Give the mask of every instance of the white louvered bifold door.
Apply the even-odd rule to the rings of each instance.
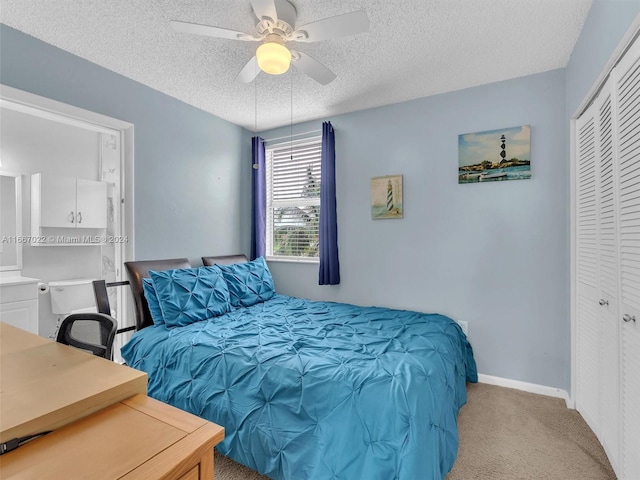
[[[595,102],[597,159],[598,183],[598,259],[599,273],[598,277],[599,293],[598,306],[600,311],[598,316],[600,336],[599,383],[599,405],[601,441],[615,470],[618,471],[620,393],[619,373],[618,270],[617,199],[617,172],[613,139],[615,130],[615,104],[612,93],[613,80],[610,78],[600,92]]]
[[[597,182],[596,107],[594,103],[576,122],[577,147],[576,186],[576,273],[577,277],[576,318],[576,407],[594,431],[599,428],[599,319],[599,307],[597,303],[598,275],[598,215]]]
[[[592,103],[576,122],[574,183],[575,187],[575,289],[576,407],[601,441],[619,480],[640,480],[640,39],[636,38],[611,71],[607,80]]]
[[[640,41],[637,39],[614,70],[615,87],[617,99],[617,128],[616,141],[618,161],[620,253],[620,305],[619,320],[621,327],[621,422],[622,429],[621,470],[623,480],[640,480]]]

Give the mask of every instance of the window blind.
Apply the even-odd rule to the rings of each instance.
[[[298,140],[284,142],[266,146],[267,219],[266,244],[267,256],[287,258],[318,258],[318,237],[320,202],[321,164],[321,137],[317,136]]]

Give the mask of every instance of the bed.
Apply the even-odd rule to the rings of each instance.
[[[172,327],[154,324],[144,294],[143,281],[154,271],[186,268],[186,258],[160,261],[130,262],[126,264],[136,305],[137,331],[121,351],[126,363],[149,374],[148,395],[224,426],[227,438],[216,447],[223,454],[271,478],[280,480],[367,479],[391,480],[443,479],[453,466],[458,450],[457,413],[466,400],[466,382],[478,381],[472,349],[457,323],[444,315],[307,300],[274,293],[272,297],[249,306],[239,306],[212,318]],[[228,265],[232,269],[247,261],[243,256],[203,257],[204,264]]]

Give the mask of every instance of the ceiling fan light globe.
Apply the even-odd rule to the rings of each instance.
[[[282,44],[274,42],[268,42],[259,46],[256,52],[257,63],[261,70],[268,74],[275,75],[283,74],[288,71],[291,61],[291,52]]]

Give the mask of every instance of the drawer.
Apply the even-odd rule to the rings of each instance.
[[[25,283],[27,284],[5,285],[0,286],[0,303],[6,303],[27,300],[33,300],[38,298],[37,283]]]
[[[199,466],[197,465],[194,467],[185,474],[178,479],[179,480],[199,480],[200,476],[199,475]]]

